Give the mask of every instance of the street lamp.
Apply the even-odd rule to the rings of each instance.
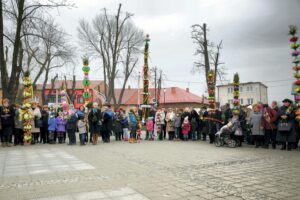
[[[163,91],[164,93],[164,108],[166,106],[165,103],[165,99],[166,89],[165,87]]]

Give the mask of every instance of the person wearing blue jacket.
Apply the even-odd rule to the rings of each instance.
[[[130,137],[129,142],[132,143],[136,142],[136,133],[137,127],[136,129],[137,125],[137,119],[135,114],[134,113],[133,109],[130,109],[129,114],[130,130]]]
[[[49,140],[49,144],[54,144],[57,142],[54,140],[54,136],[56,128],[56,122],[55,113],[51,113],[49,116],[48,121],[48,126],[49,138],[48,138]]]

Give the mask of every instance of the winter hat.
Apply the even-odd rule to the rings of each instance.
[[[185,124],[189,123],[188,117],[187,115],[184,119],[183,123],[185,123]]]

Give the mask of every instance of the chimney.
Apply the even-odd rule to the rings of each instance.
[[[176,93],[176,88],[175,87],[171,87],[171,93],[174,94]]]
[[[128,90],[132,89],[131,88],[130,84],[129,86],[128,84]]]
[[[186,88],[186,92],[189,93],[189,88]]]

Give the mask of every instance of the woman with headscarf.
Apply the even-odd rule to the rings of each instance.
[[[250,116],[249,124],[251,125],[251,130],[253,138],[255,144],[255,148],[262,147],[263,147],[264,141],[264,133],[263,128],[261,125],[262,117],[263,117],[261,109],[259,105],[257,104],[256,103],[253,107],[253,111]]]
[[[280,107],[277,114],[278,120],[278,131],[277,135],[276,140],[282,144],[281,150],[286,150],[291,151],[292,147],[292,144],[296,142],[296,138],[295,121],[295,113],[292,105],[292,101],[289,99],[285,99],[281,102],[283,102],[283,106]]]

